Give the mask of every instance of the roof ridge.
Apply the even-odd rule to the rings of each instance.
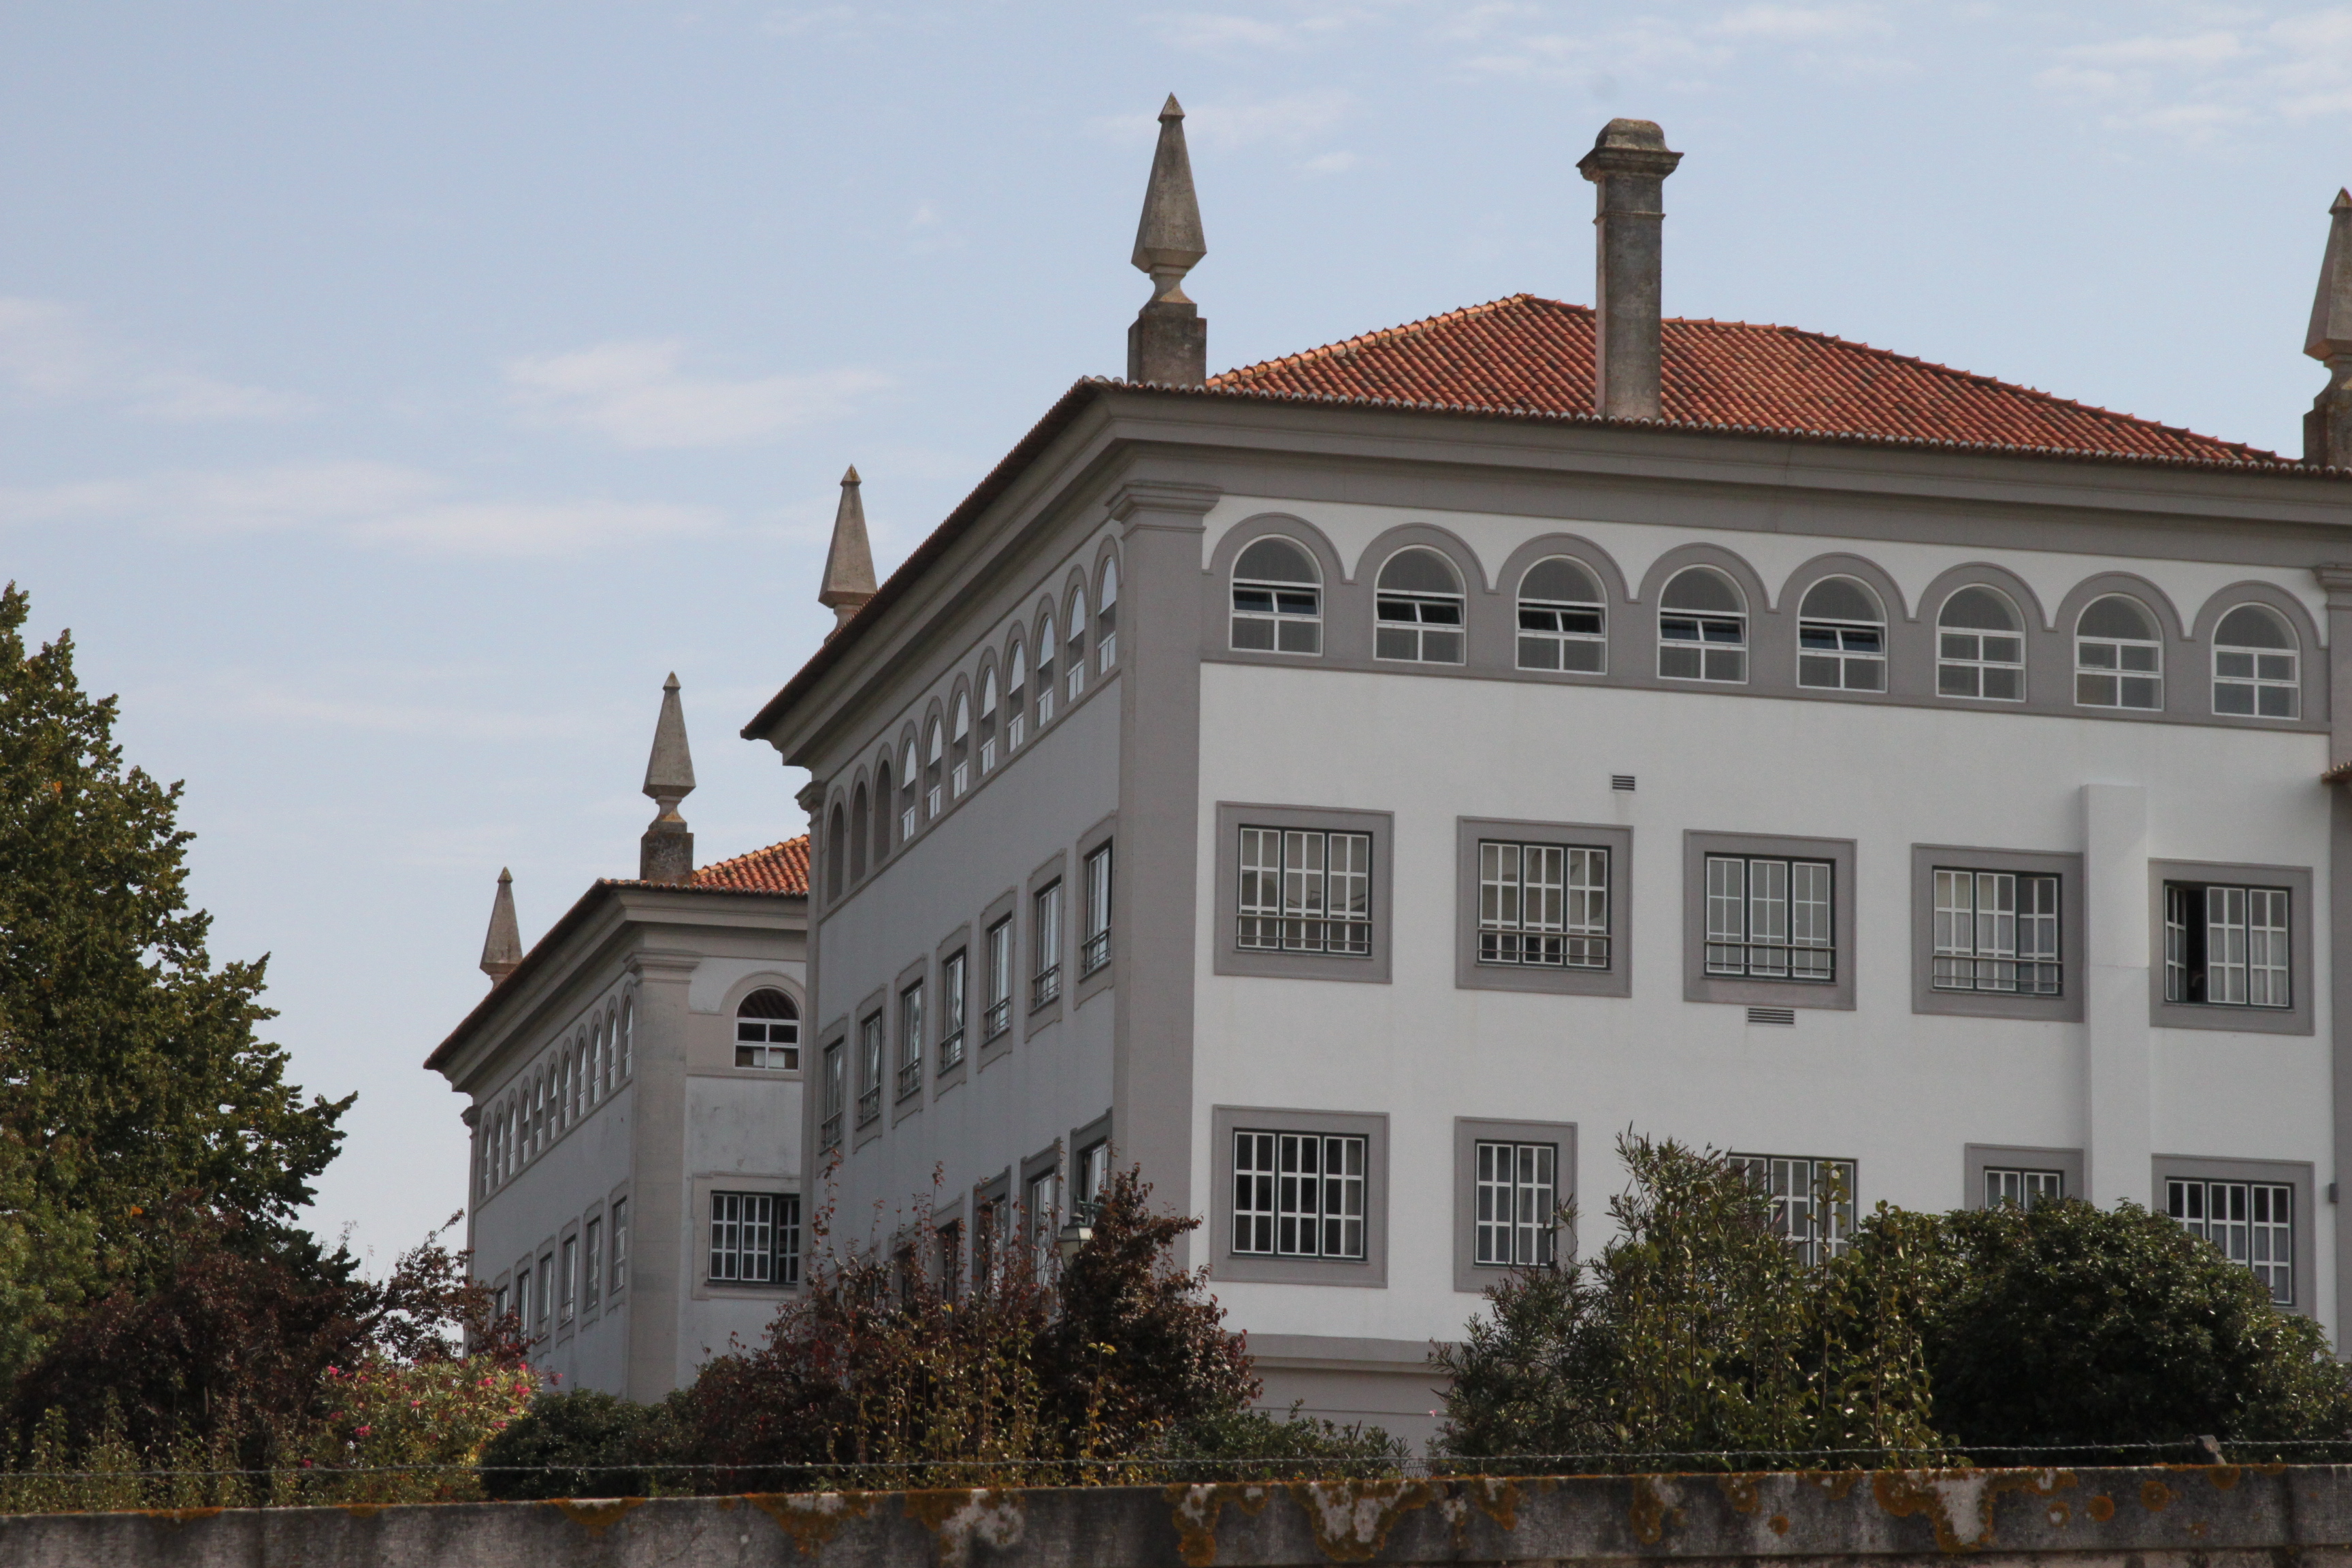
[[[1295,353],[1231,368],[1207,379],[1208,386],[1243,383],[1253,377],[1328,358],[1347,357],[1360,348],[1426,331],[1433,327],[1474,319],[1512,305],[1533,302],[1560,306],[1570,310],[1589,312],[1591,308],[1576,306],[1523,291],[1487,301],[1454,309],[1298,352]]]

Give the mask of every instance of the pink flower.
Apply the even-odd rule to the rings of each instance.
[[[354,1436],[364,1437],[370,1435],[372,1431],[372,1426],[362,1425],[354,1429]]]

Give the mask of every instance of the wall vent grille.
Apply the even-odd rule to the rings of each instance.
[[[1632,792],[1636,789],[1636,776],[1632,774],[1612,774],[1612,788],[1616,791]]]
[[[1793,1026],[1796,1021],[1795,1011],[1792,1007],[1752,1006],[1747,1009],[1747,1022],[1752,1026]]]

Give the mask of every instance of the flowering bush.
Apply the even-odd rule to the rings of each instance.
[[[534,1373],[490,1355],[404,1363],[371,1352],[352,1367],[328,1366],[321,1386],[330,1413],[305,1457],[304,1467],[317,1476],[305,1489],[341,1501],[428,1501],[479,1498],[474,1467],[488,1441],[528,1410],[539,1386]],[[355,1468],[426,1467],[368,1474],[337,1474]]]

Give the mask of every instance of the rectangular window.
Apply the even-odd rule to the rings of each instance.
[[[1552,1263],[1557,1196],[1557,1145],[1547,1143],[1479,1141],[1475,1144],[1475,1262],[1482,1267],[1543,1267]]]
[[[711,1194],[711,1209],[709,1278],[713,1282],[768,1284],[775,1281],[778,1196],[770,1194],[715,1192]]]
[[[1833,864],[1824,861],[1710,855],[1706,858],[1706,973],[1827,984],[1834,980]]]
[[[1084,1221],[1090,1224],[1095,1209],[1108,1184],[1110,1147],[1108,1142],[1097,1142],[1082,1150],[1076,1160],[1076,1209]]]
[[[881,1102],[883,1070],[883,1017],[879,1012],[865,1019],[860,1026],[859,1089],[857,1123],[862,1128],[879,1119]]]
[[[1031,1263],[1035,1278],[1042,1280],[1049,1278],[1057,1255],[1058,1229],[1058,1174],[1051,1168],[1032,1177],[1026,1186],[1027,1214],[1031,1240]]]
[[[1085,888],[1081,954],[1081,977],[1094,973],[1108,963],[1110,956],[1112,847],[1108,842],[1088,853],[1084,862]]]
[[[845,1099],[845,1043],[837,1040],[824,1047],[822,1119],[820,1139],[822,1146],[830,1148],[841,1142]]]
[[[2064,1176],[2061,1171],[1990,1167],[1985,1168],[1984,1205],[1988,1209],[2004,1204],[2025,1207],[2045,1201],[2054,1201],[2064,1196]]]
[[[515,1310],[518,1331],[526,1335],[530,1334],[532,1322],[532,1289],[533,1272],[527,1259],[522,1268],[519,1270],[515,1284]]]
[[[1032,1009],[1042,1008],[1059,998],[1061,987],[1060,949],[1062,909],[1062,885],[1058,879],[1035,893],[1033,900],[1033,939],[1035,967],[1032,978]]]
[[[2192,1233],[2212,1243],[2233,1261],[2251,1268],[2269,1289],[2274,1303],[2294,1305],[2293,1188],[2287,1184],[2171,1178],[2166,1183],[2168,1213]]]
[[[603,1219],[599,1217],[588,1220],[584,1226],[582,1275],[584,1308],[592,1311],[599,1306],[603,1292]]]
[[[1012,919],[1008,916],[993,923],[986,932],[987,958],[987,994],[983,1022],[983,1041],[993,1041],[1009,1029],[1013,978]]]
[[[923,1032],[925,1024],[923,988],[919,982],[902,992],[899,1000],[899,1046],[896,1079],[897,1098],[903,1100],[919,1092],[923,1079]]]
[[[551,1253],[540,1257],[534,1292],[538,1311],[537,1325],[542,1338],[549,1330],[555,1295],[555,1255]]]
[[[2165,995],[2168,1002],[2189,1005],[2285,1009],[2293,1006],[2289,940],[2289,892],[2284,888],[2165,883]]]
[[[618,1296],[627,1286],[629,1261],[629,1222],[628,1201],[625,1198],[614,1201],[612,1209],[612,1247],[611,1294]]]
[[[936,1235],[940,1287],[943,1298],[951,1304],[961,1300],[962,1295],[963,1266],[961,1224],[957,1221],[950,1221],[939,1226]]]
[[[1370,889],[1371,839],[1370,834],[1246,826],[1240,828],[1239,947],[1244,950],[1327,953],[1342,956],[1369,956],[1371,948]]]
[[[1846,1160],[1734,1153],[1728,1159],[1770,1202],[1770,1223],[1775,1233],[1785,1238],[1806,1263],[1820,1263],[1846,1250],[1854,1222],[1854,1163]]]
[[[2060,879],[2056,876],[1938,868],[1934,870],[1934,951],[1932,985],[1935,989],[2054,996],[2062,994],[2059,904]]]
[[[1238,1254],[1361,1260],[1365,1256],[1365,1181],[1368,1141],[1361,1136],[1238,1130],[1234,1135],[1233,1251]]]
[[[579,1244],[577,1237],[568,1237],[562,1241],[559,1271],[559,1312],[561,1321],[568,1323],[574,1319],[578,1302],[578,1284]]]
[[[965,1036],[965,1013],[967,1003],[967,954],[961,949],[942,963],[940,973],[940,1000],[939,1069],[943,1072],[960,1064],[963,1058]]]
[[[1479,841],[1479,963],[1607,970],[1610,964],[1609,853],[1603,848],[1484,840]]]
[[[511,1293],[509,1288],[501,1286],[496,1289],[493,1296],[493,1320],[501,1319],[507,1316],[510,1309]]]

